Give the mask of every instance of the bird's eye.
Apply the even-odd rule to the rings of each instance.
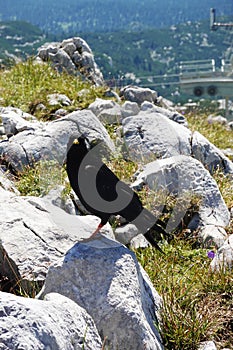
[[[73,144],[79,144],[79,143],[78,139],[74,139]]]

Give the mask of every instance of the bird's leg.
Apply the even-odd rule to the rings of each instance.
[[[103,226],[104,226],[101,222],[96,229],[91,235],[90,237],[86,239],[82,239],[82,242],[87,242],[91,240],[97,235],[100,230]]]
[[[97,234],[104,225],[101,223],[100,223],[96,229],[89,238],[90,239],[96,236]]]

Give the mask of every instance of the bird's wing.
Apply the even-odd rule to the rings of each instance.
[[[118,196],[123,189],[123,187],[121,183],[123,184],[115,174],[103,163],[102,162],[102,166],[99,169],[96,179],[96,184],[98,192],[103,199],[110,202],[116,200]]]

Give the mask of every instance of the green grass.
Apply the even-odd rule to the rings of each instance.
[[[221,149],[223,149],[232,148],[233,142],[233,132],[224,125],[222,125],[218,123],[209,124],[207,119],[208,113],[205,113],[198,111],[194,113],[190,113],[187,116],[189,127],[192,131],[198,131],[217,147]]]
[[[192,244],[179,240],[175,240],[168,245],[163,246],[166,255],[162,255],[154,249],[149,248],[136,251],[137,258],[147,272],[154,286],[163,299],[163,306],[161,328],[165,349],[174,350],[196,350],[200,341],[213,340],[219,345],[231,348],[233,341],[232,323],[233,315],[232,301],[233,295],[233,277],[231,271],[222,271],[213,273],[209,270],[210,260],[207,256],[207,251],[203,249],[192,249]]]
[[[20,193],[25,196],[27,195],[32,196],[43,196],[49,193],[49,191],[56,187],[65,183],[65,179],[66,175],[65,170],[55,161],[40,161],[35,163],[33,167],[27,166],[23,170],[19,175],[15,179],[15,184]]]
[[[65,73],[59,73],[52,68],[50,64],[36,64],[31,60],[20,63],[14,66],[9,70],[5,70],[0,73],[0,85],[1,105],[6,106],[18,107],[24,111],[32,114],[39,118],[48,120],[52,119],[54,111],[61,107],[71,111],[85,108],[98,97],[102,97],[105,89],[104,87],[96,87],[78,77],[71,76]],[[71,105],[67,107],[61,106],[49,106],[47,96],[54,93],[65,94],[71,101]],[[42,110],[37,108],[39,104],[43,104],[46,108]]]

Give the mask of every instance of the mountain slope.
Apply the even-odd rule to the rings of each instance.
[[[200,5],[200,0],[167,0],[163,1],[155,0],[92,0],[60,0],[59,2],[54,0],[23,0],[19,1],[11,0],[0,0],[0,20],[24,20],[36,25],[43,29],[44,31],[52,33],[72,33],[77,35],[82,32],[92,32],[140,29],[164,27],[184,22],[205,19],[209,18],[209,11],[211,7],[217,8],[219,16],[233,14],[233,5],[232,0],[222,0],[220,5],[218,0],[202,0]]]
[[[8,21],[4,22],[0,22],[0,62],[4,61],[8,58],[18,57],[23,58],[27,56],[35,53],[37,48],[43,44],[45,40],[45,36],[41,30],[37,27],[32,25],[29,23],[21,21]]]

